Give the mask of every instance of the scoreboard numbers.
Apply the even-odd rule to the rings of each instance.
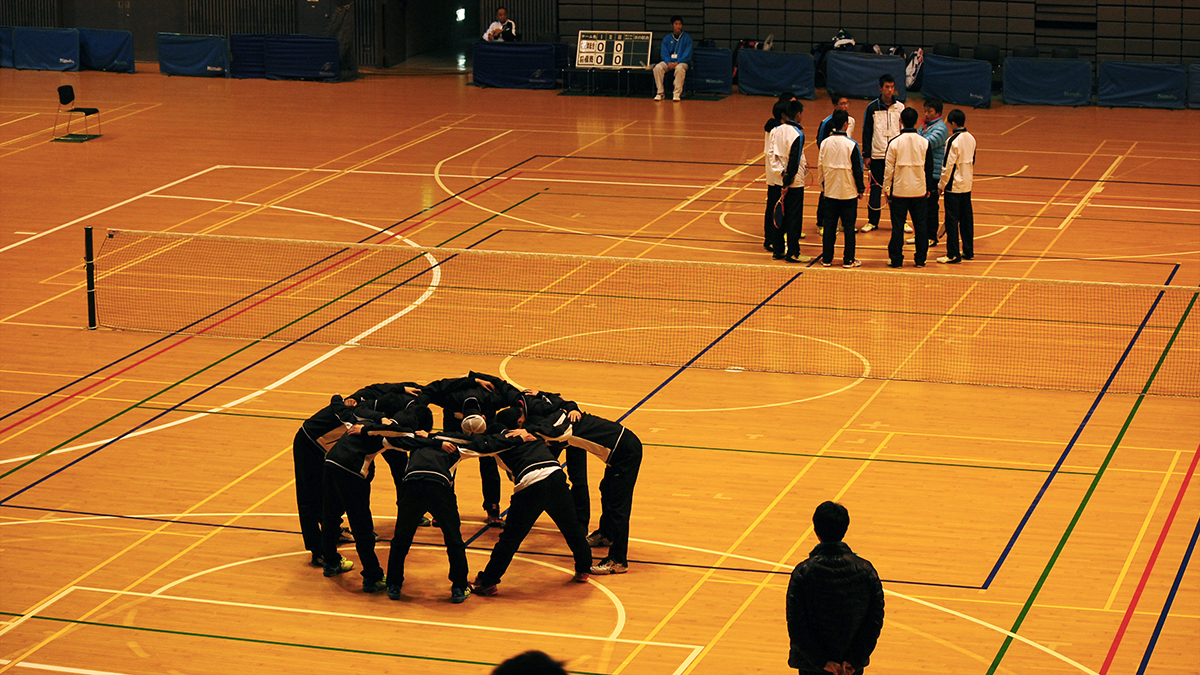
[[[652,32],[580,31],[575,65],[582,67],[619,69],[624,68],[648,68],[650,63],[650,51],[653,38]]]

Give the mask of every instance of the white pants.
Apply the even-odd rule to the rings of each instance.
[[[688,65],[685,63],[678,63],[675,69],[674,82],[674,97],[680,97],[682,93]],[[663,85],[664,76],[668,69],[668,64],[665,62],[660,62],[654,66],[653,71],[656,87],[657,94],[662,95],[664,90]]]

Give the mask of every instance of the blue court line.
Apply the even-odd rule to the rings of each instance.
[[[698,353],[617,420],[617,423],[621,422],[645,403],[722,340],[785,289],[793,282],[802,275],[804,271],[800,271],[793,276],[724,332],[711,343]],[[477,539],[492,526],[486,525],[464,542],[468,545]],[[811,267],[816,261],[816,257],[808,266]],[[502,515],[508,513],[506,508]],[[501,230],[493,234],[498,234]]]
[[[1110,374],[1070,440],[1022,518],[980,589],[986,591],[994,580],[1034,512],[1092,417],[1159,304],[1164,293],[1160,291]],[[1181,265],[1176,263],[1164,285],[1169,285]]]
[[[1144,675],[1153,651],[1163,628],[1187,567],[1200,535],[1200,519],[1192,533],[1188,546],[1181,562],[1175,578],[1146,649],[1143,658],[1137,671],[1137,675]]]
[[[0,500],[0,506],[65,470],[84,460],[141,428],[161,418],[193,400],[298,344],[302,343],[305,339],[407,284],[411,281],[455,258],[457,254],[449,257],[365,301],[272,352],[176,404],[171,406],[143,422],[28,485]]]
[[[643,405],[671,382],[754,314],[778,295],[803,274],[803,270],[794,275],[725,331],[712,342],[693,357],[619,418],[615,422],[620,423]],[[809,266],[816,262],[816,257]]]
[[[322,259],[244,297],[156,340],[58,388],[0,416],[0,421],[57,394],[162,342],[178,335],[186,330],[266,291],[290,278],[345,252],[343,248]],[[383,231],[375,232],[355,243],[365,243],[389,230],[456,198],[467,192],[508,172],[535,158],[534,156],[500,171],[476,183],[394,223]]]

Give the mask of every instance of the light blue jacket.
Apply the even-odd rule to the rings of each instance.
[[[929,141],[928,152],[933,156],[933,176],[935,181],[940,179],[945,157],[945,147],[950,132],[942,117],[931,123],[925,123],[920,130],[921,135]]]

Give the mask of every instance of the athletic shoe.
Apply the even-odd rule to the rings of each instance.
[[[974,256],[972,255],[963,255],[961,259],[966,260],[968,261],[973,260]]]
[[[902,262],[898,263],[895,263],[889,262],[887,266],[894,269],[897,268],[901,268],[902,266]]]
[[[931,248],[932,247],[939,245],[939,241],[936,239],[930,239],[928,240],[928,244]]]
[[[387,586],[387,596],[392,600],[400,600],[401,598],[402,585],[396,584],[392,584]]]
[[[451,592],[451,602],[455,604],[462,604],[472,593],[470,586],[461,588],[457,587],[452,587]]]
[[[612,545],[612,540],[603,535],[599,530],[597,530],[587,536],[586,540],[589,545],[594,548],[599,547],[608,547]]]
[[[382,577],[376,580],[369,580],[364,578],[362,585],[363,592],[368,593],[373,593],[388,589],[387,588],[386,577]]]
[[[351,543],[354,541],[351,535],[349,527],[342,527],[339,536],[339,543]]]
[[[777,254],[773,254],[772,259],[775,260],[783,260],[785,256]]]
[[[804,232],[800,232],[799,234],[799,238],[801,239],[805,239],[807,236]]]
[[[506,522],[498,515],[493,515],[489,514],[486,520],[486,525],[490,527],[494,527],[500,529],[504,528]]]
[[[572,579],[572,582],[577,583],[586,583],[589,579],[589,574],[585,572],[581,572],[575,574]]]
[[[861,260],[856,259],[851,262],[843,264],[843,268],[847,269],[861,267],[862,263]]]
[[[904,226],[904,231],[907,233],[913,233],[914,231],[913,227],[909,224],[906,223]]]
[[[482,585],[480,581],[482,573],[479,573],[471,585],[471,589],[474,594],[484,596],[494,596],[498,594],[498,583],[495,583],[487,585]]]
[[[677,94],[673,96],[673,101],[676,102],[680,102],[681,100],[681,96]]]
[[[792,263],[806,263],[811,261],[813,259],[811,257],[802,255],[797,255],[793,256],[788,256],[784,258],[785,262]]]
[[[763,247],[766,251],[771,252],[773,251],[772,243],[768,242],[764,242]]]
[[[927,265],[924,263],[916,263],[914,266],[914,267],[919,268],[923,268]]]
[[[865,225],[858,229],[858,232],[863,233],[871,231],[877,229],[877,225],[869,224]]]
[[[420,527],[428,527],[432,526],[433,522],[429,517],[423,516],[419,524]]]
[[[591,574],[598,575],[606,575],[623,574],[628,571],[627,563],[620,563],[615,561],[610,558],[605,558],[591,567]]]
[[[326,577],[331,577],[350,571],[354,566],[354,562],[342,557],[336,566],[324,565],[323,574]]]
[[[948,256],[941,256],[936,259],[937,263],[950,264],[961,264],[961,258],[951,258]]]
[[[905,243],[908,244],[915,244],[915,240],[916,241],[915,237],[910,237],[905,239]]]
[[[823,236],[823,232],[824,228],[820,226],[817,229],[818,234],[819,236]]]
[[[832,266],[832,262],[825,262],[823,259],[821,262],[822,267],[823,267],[827,268]]]
[[[314,567],[324,567],[323,557],[319,554],[313,553],[309,564]]]
[[[654,100],[655,101],[662,101],[664,97],[662,93],[660,93],[655,95]]]

